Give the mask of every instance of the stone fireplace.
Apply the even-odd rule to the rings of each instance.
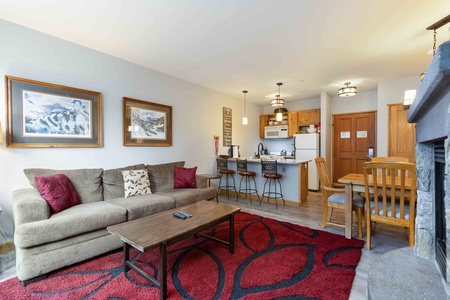
[[[447,292],[447,298],[450,298],[450,174],[450,40],[440,45],[428,68],[425,76],[420,86],[413,104],[408,111],[408,122],[416,123],[416,160],[418,184],[417,212],[416,221],[416,235],[414,251],[415,255],[434,261],[441,266],[440,274]]]

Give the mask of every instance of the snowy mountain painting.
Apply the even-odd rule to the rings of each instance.
[[[132,114],[131,125],[132,130],[131,134],[131,138],[146,139],[166,139],[166,113],[158,111],[148,110],[140,108],[132,107],[131,110]]]
[[[23,135],[30,137],[87,138],[92,138],[91,127],[91,102],[87,100],[34,92],[22,90],[23,100]]]

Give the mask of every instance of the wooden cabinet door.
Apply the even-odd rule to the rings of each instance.
[[[308,110],[300,111],[298,113],[298,125],[301,126],[308,126],[312,124],[316,124],[317,125],[320,120],[320,110],[316,109],[312,110]]]
[[[393,105],[388,105],[389,109],[389,126],[388,155],[396,157],[407,157],[409,161],[415,163],[415,124],[409,123],[407,121],[407,114],[408,110],[403,109],[403,104],[397,104]]]
[[[376,112],[365,112],[359,113],[340,115],[333,115],[333,181],[337,182],[339,178],[351,173],[363,173],[362,163],[369,161],[368,154],[369,147],[373,147],[376,154]]]
[[[298,121],[297,116],[298,116],[297,112],[288,112],[287,117],[288,115],[288,135],[289,137],[293,137],[294,134],[297,133],[298,129]]]
[[[260,138],[264,138],[265,132],[265,126],[267,125],[268,117],[267,115],[260,115],[260,128],[259,132],[260,134]]]

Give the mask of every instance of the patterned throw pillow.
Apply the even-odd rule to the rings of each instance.
[[[55,214],[59,212],[72,206],[80,204],[80,200],[69,179],[65,175],[61,174],[57,174],[49,176],[36,176],[35,181],[36,187],[42,197],[45,199],[49,206],[52,214]]]
[[[127,170],[122,172],[124,182],[124,186],[125,198],[140,195],[151,194],[150,182],[149,179],[148,174],[146,170]]]

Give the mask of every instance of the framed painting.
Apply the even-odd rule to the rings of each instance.
[[[7,147],[17,148],[67,147],[102,147],[102,140],[101,93],[70,87],[9,76],[5,76],[6,90],[7,97],[6,102],[7,122],[6,135]]]
[[[139,100],[123,97],[123,142],[124,146],[152,146],[165,147],[172,146],[172,107],[165,105]]]

